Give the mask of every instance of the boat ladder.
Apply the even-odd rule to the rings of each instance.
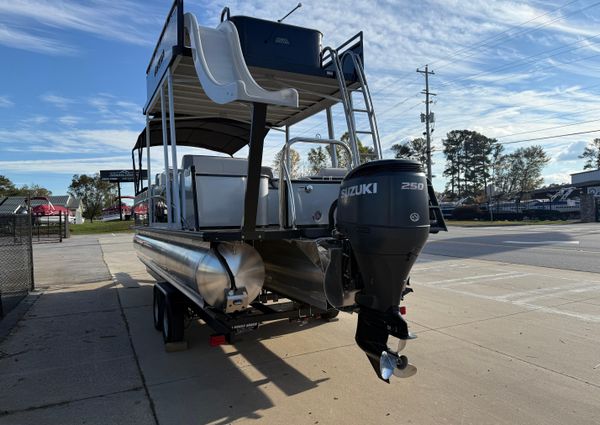
[[[382,152],[378,128],[372,99],[361,59],[359,55],[353,51],[347,50],[340,55],[337,50],[327,47],[323,51],[324,55],[328,53],[336,75],[339,87],[340,98],[344,109],[352,153],[355,160],[355,166],[360,163],[360,153],[358,150],[358,135],[370,135],[372,139],[372,144],[374,151],[374,159],[382,159]],[[357,77],[358,87],[349,89],[346,83],[343,67],[344,61],[350,59]],[[363,114],[367,116],[369,126],[369,130],[357,130],[356,119],[357,114]],[[354,106],[353,91],[362,94],[363,106],[362,108]]]

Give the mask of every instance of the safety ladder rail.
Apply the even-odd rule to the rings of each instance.
[[[350,94],[347,88],[344,75],[337,51],[330,47],[325,47],[322,52],[323,57],[327,52],[330,56],[332,65],[333,65],[339,88],[340,95],[345,114],[346,121],[348,129],[348,133],[353,160],[353,166],[358,166],[360,163],[360,159],[356,137],[356,126],[353,113],[351,111],[351,101]]]
[[[382,151],[377,122],[374,110],[372,99],[361,59],[355,52],[348,50],[342,54],[340,61],[343,65],[344,58],[348,56],[351,58],[359,80],[361,87],[358,91],[362,93],[365,106],[365,109],[351,109],[354,112],[366,113],[368,116],[371,132],[363,131],[357,131],[358,134],[371,134],[376,158],[381,159],[382,157]],[[352,101],[351,96],[350,99]]]
[[[378,129],[372,100],[361,60],[358,54],[351,50],[346,50],[340,55],[337,50],[330,47],[323,48],[322,56],[330,58],[333,66],[338,83],[340,96],[344,110],[352,152],[354,159],[353,165],[356,166],[360,164],[360,157],[358,149],[358,143],[357,134],[370,134],[372,138],[375,158],[382,159],[382,152]],[[346,57],[350,57],[355,71],[357,75],[360,88],[352,90],[362,92],[365,108],[354,108],[353,104],[352,93],[347,87],[343,70],[343,62]],[[356,127],[355,113],[366,113],[369,121],[370,131],[359,131]]]

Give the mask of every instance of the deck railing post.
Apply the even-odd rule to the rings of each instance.
[[[168,140],[167,125],[165,105],[165,100],[164,81],[160,89],[161,113],[161,121],[163,145],[165,176],[166,179],[165,186],[167,209],[167,222],[170,226],[172,222],[171,215],[172,210],[171,195],[171,175],[169,165]]]
[[[147,212],[148,226],[152,226],[154,209],[153,206],[153,188],[151,182],[151,154],[150,147],[151,149],[150,130],[150,119],[147,112],[146,114],[146,144],[147,166],[147,188],[146,192],[147,200]],[[140,178],[144,177],[140,166]]]
[[[335,133],[333,123],[333,119],[332,115],[331,106],[326,109],[327,124],[328,128],[328,138],[333,140],[335,137]],[[335,144],[330,144],[332,165],[333,168],[338,168],[338,161],[337,152]]]
[[[177,146],[174,110],[174,100],[172,74],[170,67],[167,73],[168,98],[169,116],[170,143],[171,145],[171,159],[173,172],[172,187],[172,198],[174,214],[173,222],[177,228],[181,228],[181,209],[179,185],[179,177],[177,161]]]

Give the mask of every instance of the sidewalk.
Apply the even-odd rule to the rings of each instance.
[[[123,424],[142,424],[155,423],[130,340],[128,329],[123,314],[116,286],[103,259],[101,247],[97,237],[75,237],[58,244],[35,245],[36,282],[43,292],[22,319],[0,345],[0,421],[3,425],[14,424]]]

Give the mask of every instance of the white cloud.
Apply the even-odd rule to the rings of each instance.
[[[71,126],[71,127],[76,125],[80,122],[80,118],[75,116],[67,115],[59,117],[58,121],[62,124],[67,126]]]
[[[75,102],[75,100],[65,97],[57,95],[50,93],[48,93],[41,96],[40,95],[40,99],[45,102],[49,103],[59,108],[65,109],[66,108]]]
[[[571,180],[571,178],[570,173],[564,172],[558,172],[556,173],[552,173],[543,175],[544,180],[544,184],[547,185],[555,183],[556,184],[570,184]]]
[[[557,160],[560,161],[571,161],[578,160],[578,158],[583,152],[588,143],[589,142],[583,141],[576,142],[570,143],[566,149],[558,155]]]
[[[150,26],[154,27],[159,26],[164,14],[163,8],[159,11],[146,3],[121,0],[117,2],[105,0],[92,0],[88,2],[69,0],[58,1],[50,0],[16,0],[9,2],[0,2],[0,21],[3,21],[3,28],[8,33],[17,34],[17,25],[21,26],[20,37],[10,36],[10,42],[5,42],[9,47],[22,48],[21,36],[26,35],[28,50],[57,54],[72,51],[72,47],[61,45],[41,33],[43,31],[49,32],[55,36],[61,36],[60,32],[66,30],[73,30],[92,34],[97,37],[116,40],[137,45],[151,45],[154,40],[148,37],[147,32]],[[0,40],[2,34],[0,26]]]
[[[40,115],[36,115],[22,120],[21,123],[27,125],[40,125],[45,123],[49,121],[48,117]]]
[[[71,55],[76,53],[76,49],[47,36],[35,35],[16,28],[12,28],[0,22],[0,44],[12,48],[54,55]],[[2,3],[0,3],[0,14],[1,12]],[[12,3],[6,3],[9,5]]]
[[[0,108],[6,108],[14,106],[14,103],[10,100],[8,96],[0,96]]]
[[[128,157],[127,152],[130,152],[138,136],[138,131],[113,129],[70,129],[66,131],[56,131],[20,128],[16,130],[0,130],[0,146],[6,151],[28,152],[67,153],[88,154],[112,152],[123,152],[124,156]]]
[[[75,159],[71,158],[65,159],[37,160],[0,161],[0,169],[12,172],[43,173],[76,174],[92,174],[97,172],[101,169],[124,168],[131,168],[131,160],[127,160],[126,156],[112,156],[108,157],[101,157],[81,158]]]

